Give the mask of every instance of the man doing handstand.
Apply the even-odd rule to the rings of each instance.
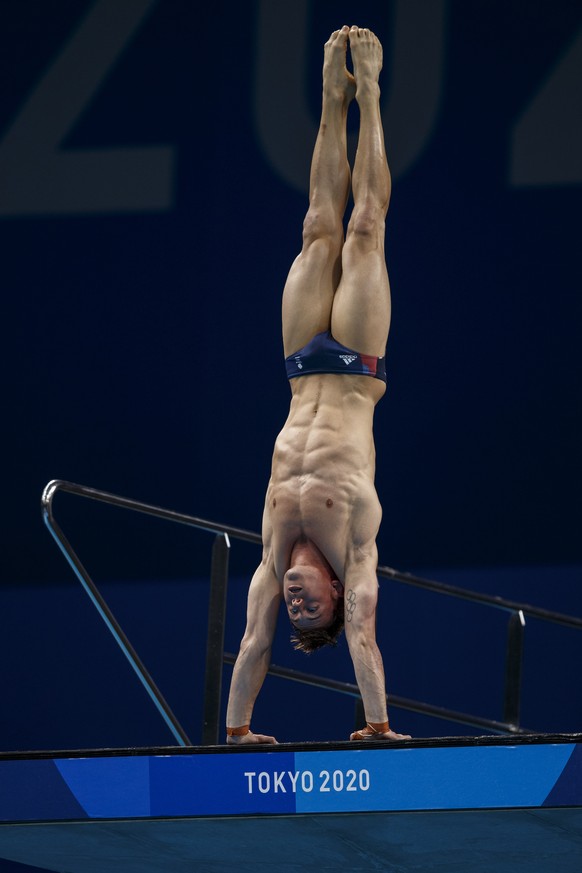
[[[280,602],[283,597],[294,629],[296,647],[308,652],[335,639],[345,623],[346,637],[364,707],[367,726],[351,735],[351,739],[403,739],[389,728],[382,657],[376,644],[375,625],[378,589],[376,539],[382,512],[374,486],[375,456],[372,428],[375,405],[385,392],[385,352],[390,320],[390,293],[384,253],[384,230],[391,189],[380,114],[378,77],[382,66],[382,47],[376,36],[367,29],[346,26],[332,34],[324,49],[322,114],[311,166],[309,204],[303,230],[303,246],[288,275],[282,305],[284,355],[292,394],[289,416],[275,444],[262,524],[263,555],[248,592],[247,625],[232,676],[227,715],[228,743],[274,743],[275,738],[250,732],[251,711],[267,672]],[[347,108],[355,95],[360,111],[360,130],[352,180],[347,155]],[[344,242],[343,219],[351,184],[354,203]],[[353,75],[345,68],[348,41],[353,65]]]

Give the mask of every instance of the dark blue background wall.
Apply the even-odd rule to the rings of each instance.
[[[41,523],[38,497],[49,478],[63,478],[257,530],[273,441],[285,417],[288,399],[280,345],[280,293],[290,263],[298,250],[320,95],[321,46],[333,29],[354,20],[354,5],[340,0],[195,4],[179,0],[61,0],[48,4],[12,4],[3,11],[0,45],[3,68],[0,107],[0,227],[2,238],[4,437],[2,552],[3,644],[12,667],[2,678],[13,688],[25,685],[26,705],[10,691],[5,748],[43,744],[48,725],[21,715],[31,707],[66,706],[65,679],[85,640],[80,592],[67,602],[70,573]],[[373,28],[384,43],[383,111],[395,186],[386,235],[394,314],[388,353],[389,389],[377,412],[378,488],[385,510],[379,544],[382,563],[451,578],[459,568],[481,568],[454,581],[581,614],[579,518],[580,466],[580,211],[582,191],[582,14],[577,2],[533,3],[490,0],[361,0],[355,22]],[[207,543],[172,530],[61,500],[67,527],[97,578],[120,580],[182,579],[207,573]],[[445,646],[456,664],[468,641],[450,642],[438,612],[417,637],[415,651],[393,667],[395,691],[408,695],[434,649]],[[152,741],[150,733],[88,731],[89,717],[81,705],[77,730],[53,733],[56,745]],[[136,584],[130,612],[139,627],[147,625],[148,599]],[[394,614],[433,614],[429,603],[412,604],[395,597]],[[436,703],[444,695],[434,675],[424,696]],[[467,680],[457,682],[457,708],[467,708]],[[197,637],[204,625],[204,604],[192,605]],[[393,651],[395,629],[383,626],[386,654]],[[233,603],[233,636],[238,635],[242,608]],[[245,554],[237,568],[246,574],[256,557]],[[180,603],[157,586],[159,603]],[[529,567],[525,574],[499,573],[501,567]],[[64,616],[73,620],[73,631],[57,630]],[[168,671],[183,689],[186,671]],[[565,697],[564,722],[576,723]],[[53,677],[47,684],[38,658]]]

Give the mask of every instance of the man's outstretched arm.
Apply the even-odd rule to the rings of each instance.
[[[346,637],[365,711],[366,726],[351,735],[351,739],[371,739],[394,740],[408,738],[408,735],[397,734],[390,728],[388,719],[384,670],[382,657],[376,642],[376,611],[378,592],[378,586],[374,562],[364,561],[346,575],[346,587],[344,592],[345,626]]]
[[[233,673],[230,689],[227,713],[227,742],[231,744],[252,743],[276,743],[275,737],[250,732],[250,722],[255,701],[264,681],[270,662],[272,642],[274,636],[281,597],[281,590],[272,565],[272,560],[264,560],[254,574],[249,590],[247,606],[247,624]]]

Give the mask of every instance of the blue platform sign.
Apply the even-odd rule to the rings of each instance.
[[[32,760],[0,760],[0,821],[46,821],[290,814],[354,812],[582,806],[582,750],[576,742],[524,743],[422,747],[418,746],[289,751],[282,749],[240,753],[229,750],[206,753],[181,753],[124,755],[117,754]]]

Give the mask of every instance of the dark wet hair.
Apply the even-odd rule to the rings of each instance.
[[[344,627],[344,605],[343,596],[338,600],[336,609],[332,623],[328,627],[306,630],[300,629],[292,625],[294,633],[291,637],[291,642],[294,648],[307,654],[311,653],[317,649],[327,645],[336,646],[339,638]]]

